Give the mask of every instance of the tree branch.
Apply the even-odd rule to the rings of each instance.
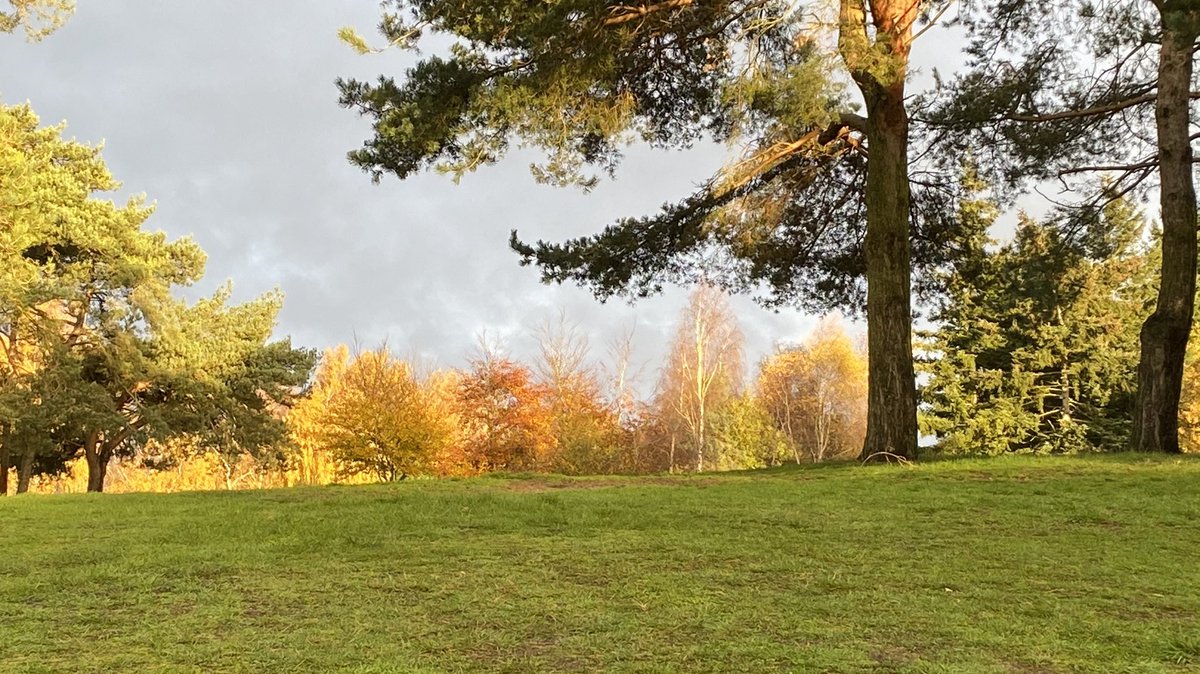
[[[1148,93],[1142,95],[1107,104],[1079,110],[1070,110],[1042,115],[1007,115],[1003,118],[1013,121],[1036,123],[1103,115],[1148,103],[1156,101],[1158,93]],[[1190,95],[1192,99],[1200,99],[1200,92],[1192,92]]]
[[[655,4],[635,6],[623,5],[612,8],[609,16],[604,22],[605,27],[619,25],[640,19],[656,12],[687,7],[693,4],[695,0],[664,0]]]

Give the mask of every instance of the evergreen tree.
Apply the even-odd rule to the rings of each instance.
[[[959,156],[964,146],[978,150],[987,164],[1012,183],[1053,179],[1075,189],[1081,176],[1103,171],[1115,182],[1101,194],[1085,188],[1078,204],[1059,213],[1068,222],[1078,213],[1090,218],[1112,197],[1148,189],[1157,180],[1162,220],[1161,268],[1156,305],[1141,327],[1137,395],[1131,446],[1138,451],[1179,452],[1178,413],[1182,377],[1195,300],[1197,268],[1197,203],[1193,172],[1193,77],[1195,57],[1200,40],[1200,6],[1193,0],[1071,0],[1063,3],[1037,0],[987,0],[966,4],[964,22],[970,32],[971,71],[953,83],[949,102],[931,116],[949,129],[941,148]]]
[[[841,0],[832,7],[768,0],[625,2],[389,2],[380,28],[390,44],[412,49],[432,34],[451,46],[411,67],[401,82],[383,76],[376,84],[341,80],[342,103],[372,118],[375,134],[349,156],[376,179],[386,172],[405,178],[431,166],[457,176],[498,160],[515,140],[548,151],[548,160],[533,170],[540,181],[593,186],[592,169],[611,174],[626,143],[637,137],[657,147],[684,147],[705,136],[742,145],[746,153],[692,196],[652,217],[622,220],[598,234],[560,244],[511,241],[525,263],[538,264],[546,281],[579,281],[603,297],[619,293],[642,295],[658,290],[664,282],[717,276],[702,263],[721,259],[720,274],[726,285],[753,292],[769,288],[768,302],[867,309],[871,377],[865,456],[884,450],[911,457],[916,451],[916,410],[911,337],[912,259],[921,264],[940,256],[941,190],[929,188],[931,176],[909,181],[910,131],[906,100],[908,58],[914,38],[951,3],[934,0]],[[866,106],[858,115],[840,83],[852,81]],[[370,47],[350,30],[342,36],[363,52]]]
[[[78,454],[87,458],[89,491],[101,491],[110,459],[130,454],[150,439],[190,433],[203,448],[262,456],[281,441],[285,430],[272,409],[287,402],[307,379],[313,356],[284,342],[268,343],[283,298],[277,292],[242,305],[228,306],[229,286],[191,306],[172,297],[172,289],[201,278],[205,255],[188,239],[171,242],[161,233],[141,229],[152,211],[137,198],[122,206],[92,195],[117,188],[97,149],[61,139],[62,126],[41,128],[28,105],[0,108],[0,251],[0,474],[17,458],[20,486],[25,488],[34,469],[56,470]]]
[[[1072,237],[1060,229],[1022,217],[1013,240],[995,250],[985,234],[996,215],[996,207],[983,198],[965,201],[960,212],[965,231],[975,232],[968,243],[975,253],[944,274],[948,292],[933,316],[940,328],[925,337],[928,357],[922,367],[929,378],[923,389],[925,430],[938,436],[940,450],[953,453],[1070,452],[1087,449],[1116,450],[1128,443],[1137,357],[1137,332],[1151,295],[1157,253],[1142,242],[1143,218],[1126,200],[1115,200]],[[968,183],[980,190],[979,182],[968,176]]]

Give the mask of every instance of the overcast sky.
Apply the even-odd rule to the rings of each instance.
[[[370,36],[378,20],[378,1],[227,0],[80,0],[77,13],[66,26],[40,44],[28,45],[18,35],[0,36],[0,100],[7,104],[29,101],[45,125],[68,121],[67,136],[89,143],[104,142],[104,159],[127,193],[145,193],[158,207],[148,226],[176,236],[192,235],[210,256],[203,292],[230,278],[240,299],[279,287],[287,294],[278,332],[303,345],[321,348],[347,341],[370,347],[386,339],[394,351],[446,366],[462,366],[482,331],[505,339],[518,358],[533,353],[532,330],[562,309],[588,332],[597,351],[620,332],[634,326],[638,360],[645,364],[642,387],[649,387],[687,292],[680,288],[632,305],[616,300],[602,305],[580,288],[540,286],[535,269],[521,268],[507,246],[508,231],[517,227],[525,239],[561,239],[595,231],[619,217],[645,214],[684,195],[721,166],[724,150],[710,145],[681,153],[631,149],[616,178],[590,193],[535,185],[526,168],[532,157],[518,154],[467,177],[457,186],[443,175],[425,175],[402,182],[388,177],[376,186],[344,157],[370,134],[367,122],[337,105],[336,77],[371,79],[381,73],[399,75],[412,57],[402,53],[359,57],[335,37],[338,27],[351,24]],[[777,342],[802,340],[817,320],[794,311],[770,312],[743,298],[734,298],[751,366]],[[921,39],[914,56],[917,63],[945,68],[961,59],[953,42],[932,32]]]

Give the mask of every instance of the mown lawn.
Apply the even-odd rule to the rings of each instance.
[[[1200,461],[1120,456],[929,463],[914,468],[844,466],[688,477],[570,479],[529,476],[254,492],[169,495],[38,496],[0,499],[0,672],[251,672],[636,671],[963,672],[1200,672]]]

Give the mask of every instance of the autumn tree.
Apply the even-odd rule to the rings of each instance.
[[[377,180],[386,172],[405,178],[432,167],[457,176],[497,161],[516,142],[546,150],[546,161],[533,167],[538,181],[591,187],[599,174],[614,172],[625,144],[636,138],[656,147],[687,147],[704,136],[743,147],[744,152],[695,194],[651,217],[619,221],[599,234],[559,244],[511,240],[524,263],[538,264],[546,281],[585,283],[599,296],[649,294],[669,281],[715,277],[714,259],[726,285],[753,292],[766,287],[770,302],[818,307],[866,305],[871,369],[866,456],[883,450],[910,457],[916,450],[916,408],[911,339],[911,265],[936,263],[947,251],[938,245],[945,195],[932,175],[909,181],[909,119],[905,105],[908,59],[914,38],[951,3],[928,0],[839,0],[834,15],[821,15],[826,5],[764,0],[565,3],[406,1],[388,2],[380,28],[390,46],[437,49],[397,79],[382,76],[376,84],[340,80],[341,103],[373,119],[374,135],[349,157]],[[861,115],[840,83],[853,81],[866,108]],[[346,29],[342,36],[362,52],[372,50],[365,40]]]
[[[1196,352],[1200,345],[1200,341],[1194,333],[1189,341],[1190,346],[1185,367],[1181,396],[1180,415],[1181,450],[1192,453],[1200,453],[1200,355]],[[1193,332],[1197,331],[1197,325],[1193,325]]]
[[[367,472],[384,481],[393,481],[433,472],[434,459],[450,437],[450,429],[429,400],[429,396],[415,376],[410,365],[393,357],[385,346],[359,354],[344,368],[335,389],[328,395],[317,436],[345,472],[352,473]]]
[[[326,444],[324,438],[328,423],[328,410],[336,397],[340,395],[345,383],[345,374],[350,362],[350,353],[347,346],[340,345],[324,350],[309,390],[290,411],[286,420],[289,431],[289,438],[294,451],[288,466],[300,484],[309,485],[329,484],[339,476],[336,461]]]
[[[11,33],[21,28],[29,42],[38,42],[62,26],[73,13],[75,9],[75,0],[7,0],[8,11],[0,11],[0,32]]]
[[[706,453],[710,448],[710,425],[720,406],[739,394],[742,386],[742,334],[726,299],[719,289],[709,285],[700,285],[694,291],[681,315],[659,383],[657,397],[659,412],[671,428],[679,434],[680,456],[685,453],[691,457],[690,468],[700,472],[706,465]],[[673,432],[672,447],[676,444]],[[673,455],[671,469],[675,465]]]
[[[929,117],[947,129],[940,147],[954,155],[969,145],[983,163],[1012,185],[1053,179],[1077,192],[1058,219],[1069,233],[1078,217],[1091,218],[1111,199],[1157,187],[1162,221],[1162,261],[1156,306],[1141,327],[1137,393],[1130,447],[1140,451],[1179,452],[1178,411],[1185,356],[1193,315],[1197,273],[1196,200],[1193,170],[1193,72],[1200,26],[1200,8],[1191,0],[1072,0],[1068,2],[1007,0],[970,3],[964,22],[970,34],[970,70],[949,87],[948,102]],[[1097,172],[1108,175],[1112,183],[1103,191],[1095,190]]]
[[[799,463],[804,458],[815,463],[831,458],[853,456],[861,444],[866,424],[867,366],[865,355],[846,332],[836,315],[824,318],[808,339],[801,345],[781,348],[761,363],[755,388],[758,398],[777,428],[788,438],[795,461]]]
[[[459,394],[465,374],[457,369],[438,369],[428,374],[423,381],[427,402],[436,418],[441,419],[448,433],[447,439],[433,458],[433,467],[436,474],[443,477],[467,475],[473,472],[468,454],[470,436],[460,416]]]
[[[710,433],[711,464],[717,471],[754,469],[779,465],[789,457],[791,449],[788,437],[778,429],[759,398],[747,391],[724,402],[713,416]]]
[[[619,401],[606,401],[603,396],[598,367],[590,359],[590,349],[587,336],[561,312],[556,321],[543,323],[537,331],[539,357],[536,368],[539,382],[545,388],[555,446],[552,450],[551,469],[568,474],[591,474],[613,472],[619,461],[619,442],[621,438]]]
[[[459,381],[456,399],[458,420],[462,428],[464,457],[474,471],[537,470],[544,468],[554,447],[553,424],[545,387],[537,383],[530,369],[495,352],[486,351],[473,360],[469,371],[465,372]]]

